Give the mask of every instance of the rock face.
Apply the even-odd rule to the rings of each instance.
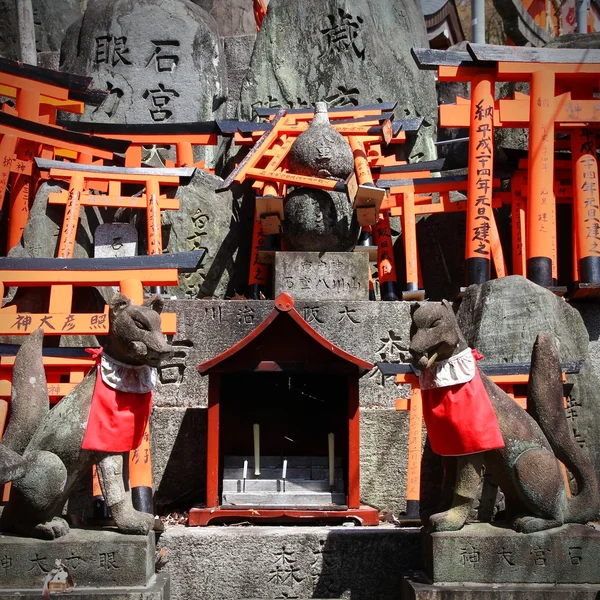
[[[593,369],[588,352],[588,334],[580,314],[562,299],[522,277],[512,276],[468,288],[458,313],[459,322],[469,344],[481,352],[489,363],[530,361],[533,344],[538,333],[547,332],[554,338],[561,362],[585,361],[579,375],[568,375],[568,383],[573,386],[567,398],[568,406],[566,414],[576,440],[583,449],[587,451],[597,470],[600,469],[600,427],[597,417],[600,406],[600,383]]]
[[[251,118],[255,105],[296,107],[309,106],[321,99],[326,100],[329,106],[356,105],[379,101],[398,100],[397,116],[425,116],[427,121],[411,154],[412,160],[434,159],[433,132],[437,112],[433,74],[420,72],[410,56],[410,47],[428,47],[423,15],[417,3],[412,0],[397,2],[390,0],[351,0],[342,3],[337,0],[297,2],[293,0],[271,0],[267,15],[258,34],[248,77],[244,83],[241,96],[241,113],[244,118]]]
[[[59,50],[67,28],[81,16],[81,12],[78,0],[33,0],[33,14],[36,37],[36,47],[38,52],[55,52]],[[18,34],[17,19],[15,4],[12,0],[0,0],[0,12],[2,19],[0,26],[0,56],[14,60],[19,59],[19,53],[17,40]]]
[[[93,87],[108,89],[109,95],[101,106],[88,108],[82,119],[99,122],[138,123],[172,123],[223,118],[227,93],[227,77],[222,47],[214,19],[200,7],[188,0],[92,0],[85,12],[78,38],[74,34],[64,41],[62,51],[63,61],[61,69],[93,77]]]
[[[180,200],[180,209],[176,211],[163,211],[162,218],[164,235],[163,243],[167,252],[180,252],[192,250],[206,249],[206,254],[198,271],[180,276],[180,285],[176,288],[168,288],[168,293],[185,299],[232,296],[235,291],[242,293],[247,285],[247,253],[239,252],[239,248],[249,248],[251,231],[251,215],[242,210],[242,201],[230,192],[216,194],[214,190],[223,180],[199,169],[192,180],[188,185],[179,187],[176,197]],[[142,236],[146,228],[140,225]]]
[[[301,187],[296,189],[287,196],[284,205],[284,228],[282,237],[287,250],[318,252],[342,252],[352,250],[357,241],[360,229],[350,201],[346,193],[338,192],[328,192],[321,190]]]

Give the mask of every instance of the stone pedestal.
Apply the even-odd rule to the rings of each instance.
[[[510,584],[428,584],[407,579],[404,583],[402,596],[403,600],[596,600],[600,591],[600,585],[584,585]]]
[[[530,534],[520,534],[511,529],[480,523],[465,526],[461,531],[424,534],[423,539],[427,574],[433,583],[512,584],[600,584],[600,531],[581,525],[571,524],[547,531]]]
[[[7,535],[0,535],[0,599],[11,590],[26,590],[37,591],[38,597],[47,573],[54,567],[55,560],[60,559],[69,569],[77,588],[145,588],[154,575],[155,551],[155,536],[153,532],[145,536],[121,534],[115,531],[85,529],[72,529],[66,536],[50,541]]]
[[[168,559],[167,568],[171,577],[174,596],[180,600],[216,599],[225,600],[290,598],[300,599],[315,598],[340,598],[401,600],[402,571],[420,568],[419,530],[382,525],[377,527],[275,527],[271,526],[249,527],[208,527],[204,528],[168,527],[159,539],[159,546],[166,548]]]
[[[288,292],[297,300],[312,300],[316,301],[333,300],[368,300],[369,263],[367,253],[333,252],[322,253],[312,252],[279,252],[275,254],[274,269],[274,297],[283,292]]]

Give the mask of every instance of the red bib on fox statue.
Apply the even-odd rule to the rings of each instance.
[[[437,454],[445,456],[460,456],[504,447],[504,443],[493,407],[483,384],[475,361],[484,357],[476,351],[469,348],[452,357],[434,364],[431,368],[420,372],[419,378],[422,394],[423,414],[432,450]]]
[[[112,452],[123,452],[135,449],[141,444],[146,426],[150,415],[152,402],[152,393],[156,380],[156,371],[148,366],[134,366],[121,363],[105,354],[100,350],[89,351],[97,361],[97,374],[87,426],[82,445],[82,449]]]

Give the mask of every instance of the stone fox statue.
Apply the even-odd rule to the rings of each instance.
[[[475,361],[482,356],[469,348],[460,330],[451,305],[445,302],[423,304],[413,314],[413,333],[410,348],[413,364],[420,372],[424,416],[432,449],[438,454],[457,457],[457,470],[453,500],[449,509],[432,515],[429,520],[430,528],[436,532],[462,529],[478,491],[482,464],[505,493],[507,514],[516,530],[528,533],[554,528],[566,523],[585,523],[596,518],[600,508],[600,492],[593,466],[576,442],[569,428],[563,407],[563,395],[560,366],[556,349],[548,334],[538,334],[532,353],[527,412],[523,409],[478,369]],[[567,497],[564,481],[557,459],[563,462],[577,480],[578,494],[572,498]]]
[[[42,362],[43,331],[39,329],[32,333],[19,349],[13,371],[13,393],[9,423],[0,447],[0,483],[13,481],[10,500],[0,516],[0,530],[49,540],[64,535],[69,531],[69,526],[60,514],[76,482],[96,464],[102,491],[118,529],[126,533],[146,533],[152,528],[154,520],[152,515],[135,511],[124,485],[122,452],[140,442],[151,408],[151,388],[156,376],[154,368],[172,352],[161,330],[160,318],[163,302],[160,297],[153,297],[140,306],[133,305],[125,296],[116,293],[109,306],[110,333],[101,358],[80,384],[51,410],[48,409],[47,385]],[[117,411],[110,414],[111,405]]]

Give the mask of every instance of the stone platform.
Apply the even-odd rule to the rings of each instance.
[[[454,532],[442,532],[423,535],[423,542],[427,575],[433,583],[465,583],[510,584],[514,583],[543,584],[600,584],[600,531],[583,525],[571,524],[539,533],[521,534],[511,529],[480,523],[465,526],[462,530]]]
[[[160,537],[158,546],[166,548],[173,598],[180,600],[237,600],[253,598],[331,598],[350,597],[354,600],[381,598],[388,600],[401,600],[402,572],[420,568],[419,530],[415,528],[400,528],[388,525],[374,527],[244,526],[189,528],[181,526],[169,527]]]
[[[155,536],[152,531],[147,536],[122,534],[115,531],[91,529],[71,529],[68,535],[55,540],[48,541],[1,534],[0,539],[0,598],[9,593],[6,589],[21,589],[40,590],[47,573],[53,568],[56,559],[60,559],[70,570],[77,588],[145,587],[154,575],[155,555]]]
[[[522,584],[492,584],[488,585],[480,584],[429,584],[413,581],[406,579],[403,589],[403,600],[596,600],[600,591],[600,586],[594,585],[564,585]]]
[[[95,587],[78,587],[68,592],[64,593],[64,597],[73,600],[170,600],[170,593],[169,578],[168,574],[159,574],[154,576],[147,586],[94,588]],[[32,590],[22,589],[0,589],[0,600],[8,600],[16,598],[35,598],[39,600],[41,593],[41,588]],[[55,598],[60,597],[56,594],[52,594],[50,598]]]

